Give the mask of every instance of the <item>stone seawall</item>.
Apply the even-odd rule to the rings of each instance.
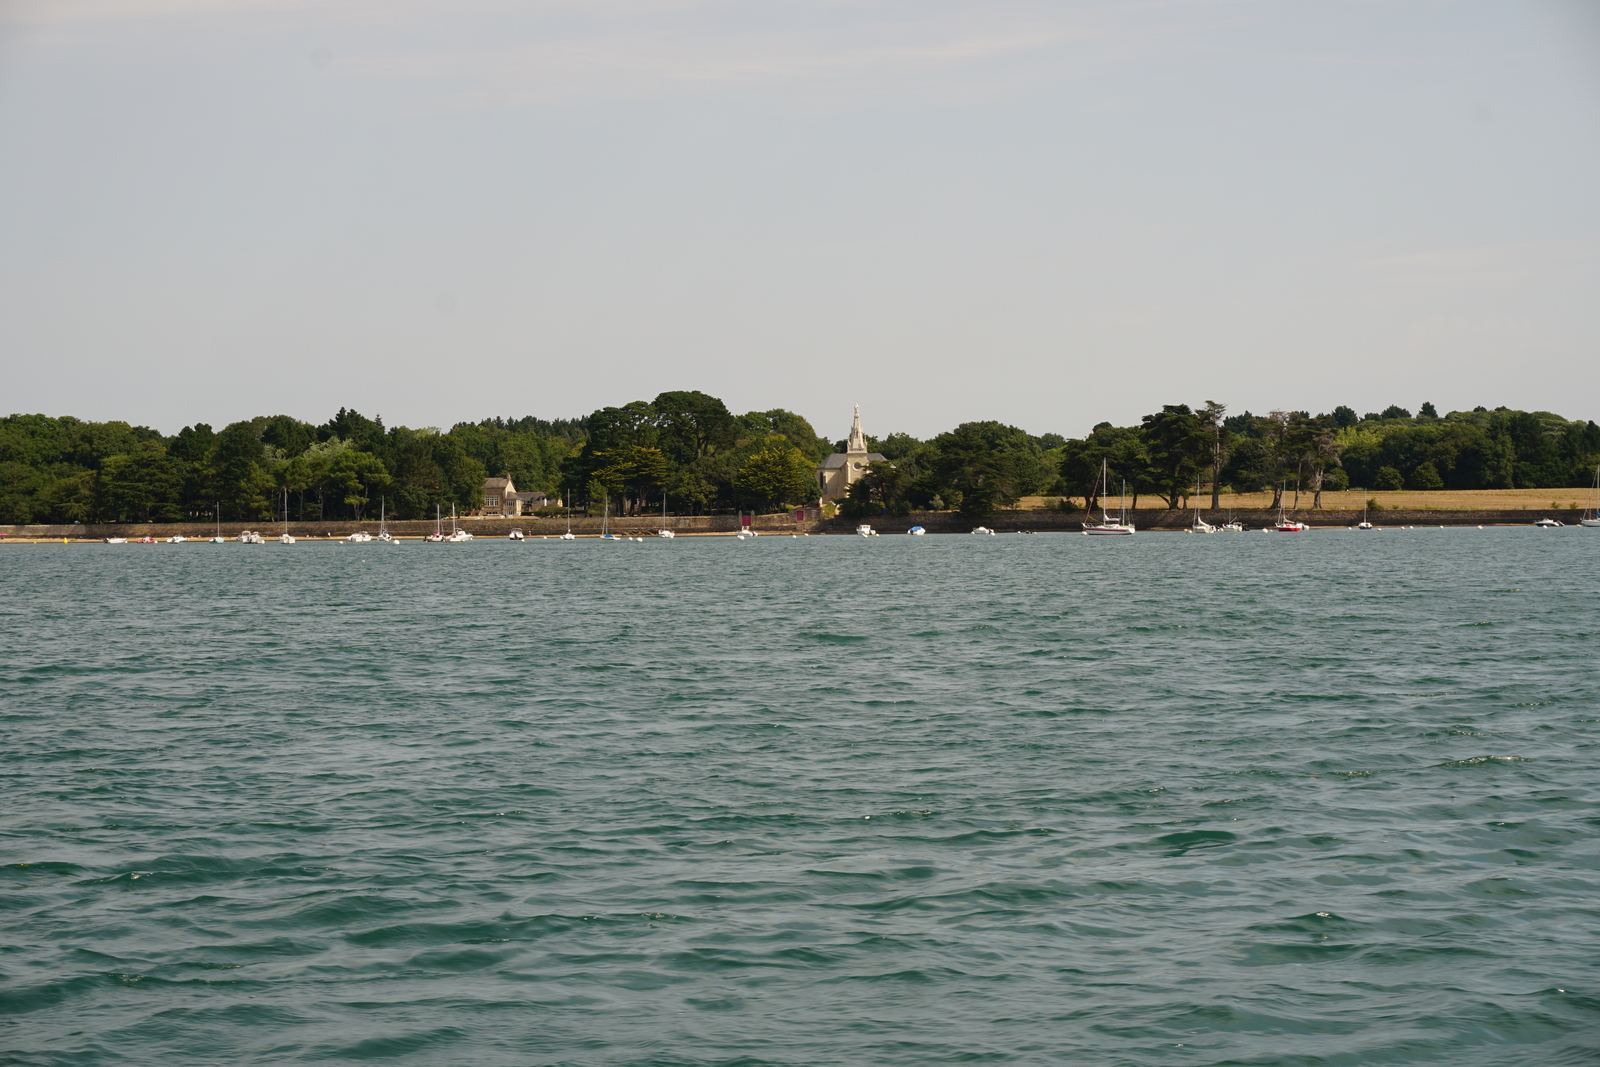
[[[111,535],[133,539],[150,535],[159,539],[180,535],[193,540],[212,537],[216,526],[211,522],[189,523],[46,525],[0,525],[0,539],[73,539],[100,540]],[[504,539],[512,529],[520,529],[529,537],[558,536],[569,528],[567,518],[523,517],[517,518],[464,518],[457,520],[460,528],[478,537]],[[696,516],[667,516],[666,527],[683,536],[731,534],[739,530],[740,520],[734,515]],[[288,523],[288,531],[297,538],[341,538],[357,530],[376,535],[380,527],[378,521],[320,521]],[[609,532],[630,536],[654,535],[663,525],[660,514],[609,518]],[[808,532],[816,523],[795,523],[791,513],[755,516],[754,528],[764,533]],[[224,521],[220,533],[231,540],[245,529],[255,529],[265,537],[275,537],[284,530],[282,522],[256,522]],[[434,520],[388,520],[387,529],[396,537],[419,538],[435,532]],[[581,536],[598,536],[606,522],[602,517],[573,517],[571,531]],[[441,527],[447,534],[452,526],[445,519]]]
[[[901,517],[880,516],[865,521],[881,534],[904,534],[912,525],[921,525],[930,533],[967,533],[980,524],[1002,533],[1082,531],[1083,511],[1004,511],[980,521],[948,512],[916,513]],[[108,536],[205,539],[213,535],[213,523],[156,524],[0,525],[0,541],[57,540],[100,540]],[[1422,526],[1527,526],[1546,516],[1576,527],[1581,509],[1473,511],[1391,510],[1370,513],[1369,520],[1379,527]],[[501,540],[515,527],[531,538],[558,536],[568,528],[568,519],[524,517],[515,519],[471,518],[458,520],[460,527],[478,537]],[[860,520],[838,518],[796,523],[790,513],[755,516],[755,529],[766,534],[808,533],[852,536]],[[681,536],[730,535],[740,528],[736,515],[668,516],[665,526]],[[288,531],[297,538],[340,538],[358,530],[376,534],[380,525],[375,521],[359,522],[290,522]],[[1193,512],[1141,508],[1127,515],[1138,530],[1181,530],[1191,525]],[[1315,529],[1351,527],[1362,519],[1359,511],[1315,511],[1303,509],[1288,514]],[[620,536],[652,536],[663,526],[659,514],[610,518],[609,531]],[[388,521],[388,530],[399,538],[420,538],[434,531],[433,520]],[[1275,524],[1278,513],[1263,509],[1235,511],[1232,516],[1253,531]],[[231,540],[243,529],[254,529],[270,539],[282,531],[282,523],[223,523],[222,534]],[[579,536],[599,536],[603,519],[574,517],[570,529]],[[1213,525],[1227,521],[1224,515],[1202,512]]]
[[[1022,531],[1045,532],[1080,532],[1087,516],[1081,511],[1070,512],[1031,510],[1005,511],[981,520],[946,512],[913,514],[902,517],[881,516],[866,520],[831,519],[814,525],[813,533],[853,533],[859,522],[865,521],[881,534],[904,534],[912,525],[921,525],[930,533],[967,533],[980,524],[1001,533]],[[1546,516],[1575,527],[1583,511],[1562,509],[1535,512],[1522,510],[1502,511],[1389,510],[1369,513],[1368,520],[1378,527],[1422,526],[1527,526]],[[1194,512],[1159,509],[1141,509],[1128,512],[1128,520],[1139,530],[1179,530],[1191,527]],[[1314,528],[1348,528],[1361,521],[1361,511],[1300,510],[1285,513]],[[1251,531],[1275,525],[1279,514],[1272,509],[1235,510],[1232,517]],[[1202,511],[1207,521],[1217,526],[1228,521],[1226,516]]]

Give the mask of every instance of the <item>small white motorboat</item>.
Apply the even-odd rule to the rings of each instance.
[[[525,536],[522,530],[513,528],[507,535],[507,540],[519,542],[525,540]]]
[[[249,530],[245,530],[240,533],[236,539],[238,543],[247,544],[261,544],[265,542],[257,531]]]
[[[1549,518],[1544,518],[1535,522],[1533,525],[1540,528],[1559,528],[1564,527],[1565,523]]]
[[[356,531],[346,536],[345,541],[353,543],[365,543],[370,542],[374,539],[372,535],[362,531]]]
[[[104,543],[109,544],[127,544],[127,538],[113,536],[104,538]]]
[[[923,526],[917,525],[918,526],[913,526],[907,531],[908,535],[915,536],[924,536],[926,532]]]
[[[994,536],[995,532],[991,529],[983,526],[979,526],[971,531],[972,535],[985,536]]]

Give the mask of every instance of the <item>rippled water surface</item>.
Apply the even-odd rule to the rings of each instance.
[[[1600,531],[1449,529],[1299,535],[901,537],[440,545],[11,546],[0,548],[3,704],[0,912],[0,1060],[28,1065],[386,1062],[435,1065],[1342,1064],[1568,1065],[1600,1061],[1600,749]]]

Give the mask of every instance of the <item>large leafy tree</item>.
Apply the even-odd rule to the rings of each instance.
[[[172,521],[182,518],[178,495],[181,478],[164,446],[155,441],[146,441],[133,453],[106,457],[96,478],[97,509],[102,516],[113,521]]]
[[[647,497],[658,496],[667,482],[672,469],[661,449],[640,445],[628,447],[597,451],[592,456],[594,467],[589,484],[592,496],[594,487],[603,487],[605,492],[613,494],[621,493],[625,495],[625,509],[641,511]]]
[[[801,416],[781,408],[762,412],[749,412],[737,418],[741,436],[759,441],[772,436],[781,436],[791,445],[799,450],[815,463],[820,461],[827,455],[830,448],[829,443],[816,434],[811,424]]]
[[[734,487],[742,497],[754,504],[763,507],[789,502],[796,502],[813,499],[817,494],[813,461],[803,452],[784,441],[776,441],[748,458],[734,476]]]
[[[217,437],[212,463],[216,496],[221,504],[223,516],[234,520],[249,521],[270,517],[273,482],[264,465],[265,456],[261,440],[251,422],[237,422],[226,427]]]
[[[1150,462],[1150,471],[1147,485],[1163,499],[1169,509],[1177,508],[1196,484],[1203,463],[1208,467],[1212,452],[1212,441],[1205,422],[1186,405],[1163,405],[1161,411],[1143,418],[1142,429],[1148,443]]]
[[[372,453],[348,449],[335,456],[329,465],[327,476],[337,492],[340,503],[351,509],[354,519],[360,521],[373,495],[387,489],[392,480],[385,465]]]
[[[733,447],[739,426],[722,400],[699,391],[668,391],[658,395],[649,407],[653,413],[658,440],[647,443],[660,445],[669,460],[675,464],[686,465],[702,457]]]
[[[932,442],[936,455],[934,466],[941,485],[960,493],[960,511],[975,516],[989,515],[1000,508],[1013,506],[1022,496],[1037,491],[1053,479],[1053,473],[1047,469],[1043,450],[1035,439],[1019,428],[992,421],[963,423],[952,431],[940,435]]]

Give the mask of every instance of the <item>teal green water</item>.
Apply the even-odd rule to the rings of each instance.
[[[1357,1064],[1566,1065],[1600,1061],[1600,531],[1450,529],[1300,535],[902,537],[439,545],[14,546],[0,549],[4,801],[0,832],[0,1060],[21,1065],[383,1063],[443,1065]]]

